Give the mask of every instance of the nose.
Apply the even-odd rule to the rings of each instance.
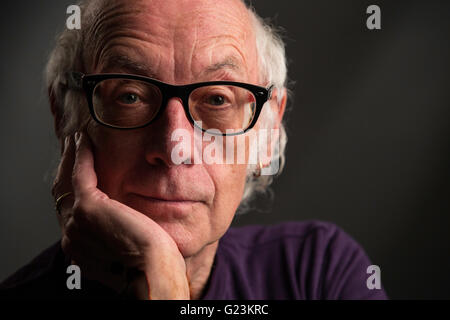
[[[147,134],[145,156],[147,162],[152,165],[163,165],[169,167],[180,164],[180,162],[189,163],[194,163],[192,149],[194,132],[193,127],[189,121],[183,107],[181,99],[174,97],[169,100],[164,110],[154,122],[144,129],[147,130]],[[183,133],[181,140],[179,133]]]

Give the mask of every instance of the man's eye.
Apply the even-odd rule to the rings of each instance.
[[[206,102],[211,105],[219,106],[224,104],[225,102],[225,98],[223,96],[219,95],[212,95],[208,97]]]
[[[131,93],[128,93],[124,94],[119,97],[119,101],[126,104],[133,104],[139,101],[140,100],[138,95]]]

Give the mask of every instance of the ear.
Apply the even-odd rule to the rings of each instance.
[[[62,129],[62,112],[56,102],[56,99],[54,91],[50,88],[48,88],[48,92],[50,107],[51,112],[53,116],[54,122],[54,127],[55,133],[57,137],[60,142],[61,148],[61,154],[64,148],[63,144]]]
[[[287,98],[287,90],[284,88],[280,90],[275,89],[272,96],[270,105],[273,113],[277,115],[275,121],[273,129],[270,133],[268,131],[267,148],[267,153],[268,153],[266,157],[261,157],[263,170],[264,174],[277,174],[279,166],[276,164],[270,162],[275,145],[279,143],[280,133],[279,129],[280,129],[286,106]],[[270,164],[271,168],[267,168]]]

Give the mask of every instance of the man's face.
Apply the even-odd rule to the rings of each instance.
[[[178,98],[172,98],[159,118],[145,128],[129,130],[119,130],[103,127],[91,121],[87,130],[93,142],[95,157],[95,167],[98,177],[98,186],[111,197],[143,213],[161,225],[172,237],[185,257],[192,256],[206,245],[219,239],[229,226],[242,197],[246,174],[246,164],[187,164],[175,165],[171,158],[173,147],[180,142],[170,140],[174,129],[186,129],[194,136],[194,130],[188,119]],[[143,75],[176,85],[207,81],[226,80],[258,84],[257,55],[251,21],[244,6],[237,0],[209,0],[197,1],[163,0],[143,1],[110,1],[97,19],[97,23],[92,31],[96,34],[91,53],[88,58],[88,73],[129,73]]]

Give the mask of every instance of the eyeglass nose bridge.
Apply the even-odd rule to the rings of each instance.
[[[190,93],[193,90],[189,90],[189,86],[183,85],[172,85],[165,83],[161,82],[158,86],[162,96],[161,105],[155,116],[150,123],[152,123],[158,119],[164,112],[167,107],[170,100],[174,98],[178,98],[181,102],[183,108],[185,112],[186,117],[191,124],[195,126],[195,121],[192,117],[189,110],[188,102]]]

